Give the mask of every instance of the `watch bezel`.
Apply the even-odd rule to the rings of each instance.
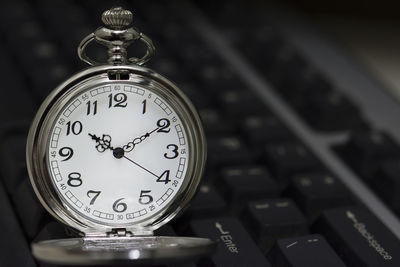
[[[27,143],[27,167],[31,183],[39,200],[49,213],[59,221],[74,228],[88,236],[96,235],[101,236],[106,235],[116,228],[123,228],[134,235],[152,234],[152,232],[170,221],[185,207],[195,194],[204,171],[206,156],[206,141],[200,118],[196,110],[190,101],[175,84],[151,69],[135,65],[120,66],[102,65],[89,68],[75,74],[52,91],[44,101],[37,113],[29,131]],[[144,220],[127,225],[118,226],[95,222],[84,217],[70,208],[60,197],[51,180],[47,165],[48,151],[47,147],[50,129],[62,108],[74,97],[91,87],[106,81],[112,83],[124,82],[142,86],[158,94],[166,100],[169,105],[173,105],[174,109],[180,117],[187,136],[189,148],[189,157],[187,170],[183,183],[172,200],[155,215]],[[129,72],[129,80],[109,80],[108,72]]]

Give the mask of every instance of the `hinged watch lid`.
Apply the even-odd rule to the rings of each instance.
[[[185,261],[192,261],[212,252],[215,247],[215,243],[208,239],[203,238],[181,237],[155,236],[138,236],[134,237],[88,237],[50,240],[37,243],[32,245],[33,254],[40,260],[55,264],[84,265],[98,265],[121,264],[125,263],[142,265],[145,264],[168,264]]]
[[[78,49],[79,57],[85,62],[95,66],[78,73],[66,81],[53,91],[39,110],[29,134],[27,145],[27,165],[32,184],[41,202],[50,213],[61,222],[79,230],[84,237],[49,240],[32,244],[33,255],[40,260],[56,264],[79,265],[89,265],[130,264],[165,264],[196,259],[212,252],[216,246],[211,240],[204,238],[165,236],[153,236],[153,231],[169,221],[188,204],[199,184],[204,167],[206,155],[205,137],[199,117],[192,105],[176,86],[160,75],[146,68],[140,66],[149,60],[154,52],[154,46],[148,37],[129,26],[132,21],[132,12],[120,8],[114,8],[103,12],[102,19],[105,25],[83,39]],[[49,177],[49,173],[45,166],[50,163],[45,159],[48,153],[46,142],[51,128],[62,106],[69,105],[72,98],[80,96],[94,85],[116,84],[119,82],[141,91],[150,90],[151,94],[160,95],[177,105],[182,117],[182,127],[188,131],[187,144],[193,147],[189,153],[191,160],[187,165],[188,179],[182,179],[181,189],[176,189],[176,195],[170,198],[177,204],[167,206],[155,216],[129,225],[125,228],[113,228],[110,224],[93,222],[76,212],[63,202]],[[108,47],[108,65],[102,65],[86,56],[85,48],[93,40]],[[147,53],[141,58],[127,58],[126,46],[137,40],[144,42],[147,47]],[[105,149],[99,150],[98,154],[107,150],[117,151],[110,146],[110,140],[105,140],[103,135],[103,139],[94,135],[91,141]],[[119,202],[122,198],[115,201],[115,208],[126,205]],[[163,196],[169,197],[168,190],[158,201],[164,201]],[[59,173],[58,167],[52,163],[52,169]],[[115,80],[109,77],[110,72],[116,74]],[[71,180],[80,181],[80,177],[72,176]],[[182,129],[176,129],[177,133],[183,136]],[[128,78],[122,80],[120,76],[126,74]],[[69,198],[78,200],[70,193]],[[72,149],[68,147],[70,155],[72,156]],[[60,131],[51,137],[58,136]],[[118,147],[123,155],[122,147]],[[158,104],[162,109],[166,107]],[[59,153],[65,156],[68,153]],[[120,158],[114,153],[115,158]],[[147,194],[142,196],[149,198]]]

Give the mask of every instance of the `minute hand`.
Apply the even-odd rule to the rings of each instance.
[[[158,127],[153,130],[139,137],[133,139],[133,140],[122,147],[124,151],[124,152],[128,152],[132,151],[135,147],[136,145],[140,143],[146,139],[153,133],[159,129],[159,127]]]

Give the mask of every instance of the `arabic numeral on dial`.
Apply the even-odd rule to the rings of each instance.
[[[92,112],[94,116],[95,115],[97,114],[97,100],[92,103],[91,101],[89,101],[86,103],[87,107],[87,115],[90,115]]]
[[[160,128],[156,131],[158,132],[169,133],[170,131],[170,129],[166,129],[170,126],[170,121],[168,119],[164,118],[162,119],[161,119],[157,121],[157,126]]]
[[[67,184],[72,187],[80,187],[78,186],[82,185],[81,174],[77,172],[73,172],[68,175],[68,179]]]
[[[114,107],[126,107],[127,105],[126,100],[127,102],[127,95],[124,93],[120,93],[113,95],[114,94],[110,94],[108,95],[109,101],[109,108]]]
[[[68,121],[66,125],[67,125],[67,131],[66,135],[68,136],[71,132],[75,135],[79,135],[82,131],[83,127],[81,122],[80,121],[76,121],[72,123],[70,122],[72,121]]]
[[[93,205],[95,202],[98,196],[100,195],[101,191],[99,191],[89,190],[87,193],[87,195],[90,199],[91,197],[90,205]],[[92,195],[93,197],[90,196]]]
[[[148,193],[151,193],[151,190],[141,190],[140,196],[139,199],[139,203],[144,205],[149,204],[152,202],[153,202],[153,197]]]
[[[74,153],[73,154],[73,149],[69,147],[64,147],[59,150],[59,155],[65,158],[61,161],[66,161],[70,159],[72,158],[70,157],[72,157]]]
[[[145,114],[146,112],[146,107],[147,103],[146,99],[142,101],[143,108],[142,109],[142,114]]]
[[[83,94],[85,95],[82,95],[82,100],[85,101],[89,99],[89,96],[87,94]]]
[[[123,212],[127,210],[127,204],[122,202],[119,202],[125,199],[123,198],[119,198],[121,199],[117,199],[114,203],[112,207],[115,212],[119,212],[119,213]]]
[[[172,180],[169,179],[170,171],[171,170],[167,170],[165,171],[160,175],[156,181],[159,182],[164,182],[166,184]]]
[[[179,155],[178,150],[178,146],[174,144],[168,144],[166,148],[171,150],[166,153],[164,153],[164,157],[168,159],[174,159]],[[170,155],[168,154],[168,152],[172,152],[174,154]]]

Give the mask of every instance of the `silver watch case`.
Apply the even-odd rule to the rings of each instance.
[[[154,231],[171,220],[186,206],[195,194],[202,176],[206,159],[206,140],[199,116],[193,105],[177,86],[164,77],[150,69],[136,65],[117,66],[107,65],[102,65],[89,68],[74,75],[59,86],[47,97],[37,113],[29,132],[27,143],[27,167],[31,183],[37,196],[42,204],[50,214],[62,223],[80,231],[85,237],[79,242],[72,242],[76,251],[77,244],[81,244],[83,250],[88,239],[93,249],[93,240],[101,239],[103,245],[93,251],[104,250],[104,238],[108,238],[112,235],[114,244],[119,232],[127,233],[133,238],[147,236],[153,245],[147,245],[151,252],[142,254],[155,256],[153,248],[160,252],[160,248],[169,248],[161,243],[169,243],[162,239],[160,245],[154,245],[154,239],[150,238]],[[62,201],[52,183],[47,166],[47,147],[50,130],[57,116],[63,107],[75,96],[96,85],[116,83],[122,81],[109,79],[109,73],[122,73],[129,79],[124,79],[123,82],[145,88],[160,95],[174,108],[181,119],[187,134],[190,151],[188,169],[183,183],[173,200],[165,207],[152,217],[129,225],[113,226],[91,221],[69,208],[67,204]],[[182,244],[191,247],[195,244],[202,244],[204,251],[209,251],[213,246],[211,241],[207,239],[194,242],[188,241],[182,241],[183,237],[176,237],[168,240],[173,243]],[[66,249],[65,240],[60,240],[58,246],[53,242],[50,246],[44,242],[33,245],[34,251],[45,251],[54,247],[59,247],[63,252],[75,250],[71,248]],[[118,257],[126,258],[129,252],[111,254]],[[132,251],[132,246],[126,246],[130,251]],[[91,255],[86,248],[86,256]],[[124,242],[125,246],[127,237],[125,236]],[[136,244],[140,244],[136,241],[131,241]]]

